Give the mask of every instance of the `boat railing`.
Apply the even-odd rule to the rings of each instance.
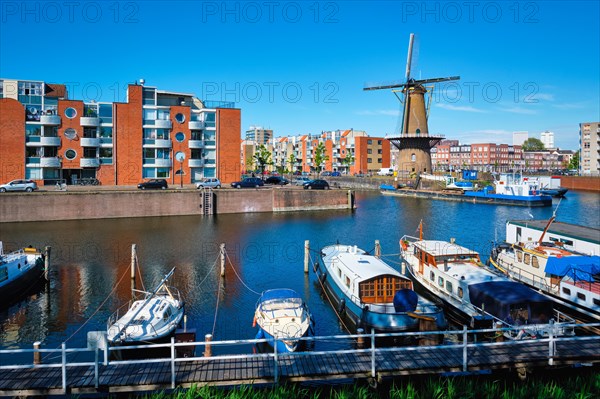
[[[278,353],[276,342],[281,341],[276,339],[260,339],[184,342],[176,343],[173,336],[170,343],[119,347],[110,347],[105,340],[84,348],[67,348],[66,343],[62,343],[60,348],[48,349],[37,347],[30,349],[0,349],[0,370],[59,369],[62,380],[62,390],[66,394],[69,389],[68,381],[75,381],[79,378],[68,378],[80,373],[81,367],[94,367],[93,382],[96,389],[100,384],[100,366],[139,364],[140,360],[111,360],[111,352],[129,350],[147,351],[158,348],[171,348],[169,357],[144,359],[144,363],[170,363],[171,388],[177,387],[177,369],[187,369],[184,367],[175,367],[177,363],[200,361],[244,359],[248,360],[269,359],[272,366],[272,377],[275,383],[279,382],[281,360],[298,359],[319,359],[339,355],[354,353],[364,353],[371,366],[371,376],[376,379],[378,370],[386,367],[382,364],[388,360],[380,354],[395,353],[401,358],[410,359],[412,353],[445,349],[457,352],[455,367],[468,372],[471,359],[483,350],[499,346],[525,348],[535,342],[538,352],[540,343],[547,344],[541,347],[550,367],[561,360],[564,355],[567,359],[573,354],[556,349],[559,344],[574,342],[590,345],[600,345],[600,335],[557,337],[551,329],[549,336],[535,339],[524,339],[530,337],[523,333],[519,340],[498,340],[499,334],[513,334],[520,329],[497,328],[469,330],[464,325],[461,330],[432,331],[375,334],[373,330],[368,334],[361,334],[305,337],[297,340],[318,343],[344,342],[344,346],[340,346],[336,349],[283,353]],[[441,345],[397,346],[383,346],[376,344],[391,338],[419,338],[440,336],[444,338]],[[212,356],[201,356],[177,357],[177,348],[190,346],[197,348],[211,347]],[[267,353],[232,352],[231,348],[247,346],[270,342],[275,351]],[[47,353],[46,359],[61,359],[53,362],[47,361],[40,364],[19,361],[24,355],[31,359],[39,356]],[[600,322],[589,324],[573,324],[572,328],[600,328]],[[356,347],[357,343],[366,341],[371,344]],[[225,348],[226,354],[216,354],[220,348]],[[490,339],[481,341],[481,337]],[[426,340],[431,342],[439,340]]]
[[[541,290],[554,293],[558,293],[559,289],[558,284],[554,285],[549,285],[544,277],[538,276],[533,273],[518,267],[512,264],[506,264],[506,271],[509,277],[517,279],[519,281]]]

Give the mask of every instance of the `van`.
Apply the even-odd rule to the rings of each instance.
[[[392,168],[381,168],[377,174],[380,176],[393,176],[394,174],[394,169]]]

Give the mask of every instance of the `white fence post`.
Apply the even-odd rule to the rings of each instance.
[[[64,341],[61,345],[62,359],[62,383],[63,393],[65,394],[67,393],[66,372],[66,344]]]
[[[109,363],[109,358],[108,354],[109,352],[109,348],[107,334],[103,334],[104,344],[104,366],[107,366]]]
[[[467,364],[468,360],[467,351],[468,338],[467,333],[467,327],[465,324],[463,327],[463,372],[467,372]]]
[[[99,350],[97,346],[96,345],[95,352],[95,361],[94,368],[95,380],[94,378],[95,384],[95,388],[98,388],[99,384]]]
[[[278,355],[277,344],[277,340],[274,336],[273,347],[274,345],[274,380],[275,384],[278,384],[278,378],[279,380],[278,371]]]
[[[374,378],[376,377],[375,358],[375,333],[374,329],[371,329],[371,350],[372,354],[371,365],[371,369],[372,377]]]
[[[554,344],[555,346],[554,337],[554,320],[552,319],[550,320],[549,339],[549,359],[548,363],[551,367],[554,363],[553,361],[554,351]]]
[[[176,379],[175,372],[175,337],[171,337],[171,388],[175,390],[175,383]]]

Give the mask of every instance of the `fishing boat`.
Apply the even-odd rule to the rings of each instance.
[[[275,340],[277,352],[283,353],[296,351],[301,345],[303,341],[301,339],[308,336],[314,336],[314,322],[308,308],[303,300],[298,293],[290,289],[271,289],[263,292],[257,302],[253,325],[254,326],[258,325],[258,332],[255,339],[260,339]]]
[[[315,264],[315,272],[339,315],[347,317],[355,327],[370,331],[389,333],[396,332],[417,331],[423,319],[434,323],[438,330],[447,329],[447,323],[442,309],[433,302],[421,297],[413,290],[412,281],[398,272],[378,257],[369,254],[356,246],[336,244],[324,247],[321,251],[322,266]]]
[[[418,288],[443,302],[450,317],[459,323],[475,329],[499,327],[508,328],[519,328],[514,330],[508,330],[503,334],[510,339],[520,339],[526,337],[541,337],[548,336],[551,330],[554,335],[573,335],[572,319],[566,319],[554,309],[554,304],[552,300],[520,283],[511,280],[501,275],[494,273],[483,265],[477,252],[457,244],[453,241],[423,240],[421,228],[420,239],[406,235],[401,238],[401,254],[410,274]]]
[[[493,248],[489,263],[507,276],[553,297],[565,312],[581,321],[600,322],[600,256],[598,256],[598,230],[570,225],[559,227],[560,235],[555,231],[550,233],[551,226],[555,219],[554,215],[541,233],[536,229],[518,226],[524,222],[507,224],[507,242]],[[595,245],[585,238],[588,229],[596,232]],[[587,249],[587,253],[576,251],[574,247]],[[550,237],[548,241],[544,241],[546,236]],[[527,229],[524,235],[523,229]]]
[[[552,206],[552,197],[541,193],[539,183],[537,180],[522,176],[518,174],[507,174],[500,174],[498,178],[494,181],[494,190],[493,194],[490,190],[474,191],[469,191],[464,193],[465,197],[471,199],[485,199],[504,204],[520,205],[525,206]]]
[[[118,310],[109,319],[107,325],[107,338],[110,345],[140,345],[150,342],[158,342],[165,341],[173,335],[184,315],[184,304],[177,289],[165,285],[174,272],[174,267],[152,291],[133,290],[137,293],[141,293],[144,297],[133,302],[125,314],[119,317]]]
[[[5,254],[3,248],[2,242],[0,242],[0,297],[2,303],[7,303],[13,298],[29,292],[32,287],[44,280],[45,264],[45,257],[40,250],[30,247],[24,248]]]

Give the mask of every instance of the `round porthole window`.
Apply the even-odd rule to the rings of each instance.
[[[77,155],[76,151],[72,149],[68,149],[65,153],[65,156],[68,160],[72,160],[76,158],[77,156]]]
[[[176,113],[175,120],[179,123],[183,123],[185,120],[185,115],[181,114],[183,113],[178,113],[177,115]]]
[[[176,141],[181,142],[183,142],[185,138],[185,136],[183,132],[179,132],[177,133],[176,133],[175,137]]]
[[[74,108],[70,107],[65,110],[65,116],[70,119],[74,118],[77,114],[77,110]]]
[[[64,132],[65,137],[71,140],[74,140],[77,136],[77,132],[75,129],[71,128],[67,128]]]

